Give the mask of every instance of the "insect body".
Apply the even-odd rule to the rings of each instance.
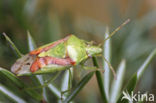
[[[16,61],[16,63],[11,67],[11,71],[18,75],[26,75],[37,74],[50,73],[52,72],[64,70],[69,68],[72,66],[77,65],[84,61],[86,61],[89,57],[96,56],[96,55],[101,53],[102,51],[102,50],[99,46],[95,46],[90,43],[80,39],[73,35],[70,35],[62,39],[49,44],[43,46],[37,49],[32,51]],[[117,31],[130,21],[130,19],[127,19],[127,20],[112,32],[108,37],[104,39],[104,42],[113,36]],[[115,77],[115,72],[110,63],[104,58],[104,59],[109,66]]]
[[[11,71],[18,75],[24,75],[37,74],[48,73],[52,72],[59,71],[70,68],[72,66],[77,65],[86,60],[90,57],[101,53],[102,51],[102,49],[100,47],[91,45],[91,44],[85,41],[80,39],[73,35],[70,35],[62,39],[49,44],[43,46],[37,49],[32,51],[16,61],[16,63],[12,66]]]

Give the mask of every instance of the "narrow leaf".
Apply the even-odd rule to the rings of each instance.
[[[89,73],[84,77],[82,79],[78,84],[71,94],[67,97],[63,103],[68,103],[72,100],[74,99],[74,98],[81,90],[88,82],[91,78],[93,76],[94,72],[91,72]]]
[[[48,87],[52,93],[56,95],[60,100],[61,97],[61,92],[57,89],[59,88],[56,88],[53,84],[49,84]]]
[[[34,50],[35,48],[36,50],[36,44],[33,39],[29,31],[27,31],[28,44],[29,50],[30,51]]]
[[[123,81],[125,70],[126,67],[125,60],[122,60],[118,68],[117,75],[117,79],[114,79],[111,90],[110,103],[116,103],[117,99],[120,95],[119,93],[121,92],[121,89]]]
[[[156,56],[156,48],[148,57],[141,66],[138,70],[137,73],[137,79],[139,80],[141,76],[142,76],[147,67],[155,56]]]
[[[4,77],[4,79],[8,80],[13,84],[20,89],[28,88],[29,87],[25,84],[24,83],[23,81],[22,81],[18,78],[12,73],[7,70],[0,67],[0,73],[1,77]],[[37,100],[41,100],[41,96],[34,90],[31,90],[27,91],[22,91],[24,92],[33,98]]]
[[[73,68],[68,69],[70,70],[66,70],[62,81],[61,91],[64,92],[62,91],[66,91],[70,89],[71,89],[71,84],[72,82],[71,81],[73,73]],[[68,92],[65,94],[68,95]]]
[[[6,39],[10,44],[13,49],[14,49],[18,56],[18,57],[22,57],[22,53],[19,51],[15,45],[8,36],[4,33],[3,34]]]
[[[127,90],[129,94],[133,91],[134,91],[135,88],[137,83],[140,79],[142,75],[147,68],[147,67],[153,58],[155,57],[156,53],[156,49],[154,49],[147,58],[144,62],[140,67],[136,73],[134,73],[134,74],[129,81],[126,87],[125,86],[125,90]],[[121,99],[123,96],[123,94],[121,94],[120,99],[119,97],[118,103],[125,103],[125,100],[121,101]]]
[[[99,89],[101,93],[102,98],[104,102],[105,103],[107,103],[107,100],[106,95],[104,91],[103,81],[101,75],[100,71],[96,71],[96,76],[99,88]],[[97,66],[95,67],[99,68],[99,66],[95,57],[92,58],[94,66]]]
[[[23,99],[16,95],[12,92],[6,88],[2,85],[0,83],[0,92],[1,92],[10,98],[14,101],[18,103],[25,103],[27,102],[23,100]]]
[[[106,61],[103,60],[103,69],[105,70],[103,78],[104,82],[104,88],[107,99],[108,101],[109,97],[109,91],[110,77],[110,70],[109,66],[106,62]],[[104,47],[103,51],[104,50],[103,56],[110,62],[111,52],[111,42],[109,38],[107,41],[105,41],[103,49]],[[105,34],[105,38],[107,38],[109,35],[109,29],[107,26]]]
[[[18,79],[15,75],[7,70],[0,67],[0,73],[1,77],[3,74],[5,78],[7,78],[15,84],[16,86],[21,87],[23,88],[24,86],[23,82]]]

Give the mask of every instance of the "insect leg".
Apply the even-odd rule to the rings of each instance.
[[[30,71],[33,72],[37,71],[39,68],[38,64],[39,62],[39,58],[36,58],[36,59],[32,64],[30,68]]]
[[[37,71],[38,69],[43,67],[47,65],[45,62],[44,58],[39,58],[37,57],[35,61],[33,63],[30,68],[30,71],[33,72]]]
[[[96,67],[94,66],[86,66],[83,64],[81,64],[81,67],[85,70],[98,71],[102,72],[103,74],[104,72],[104,70]]]
[[[104,57],[103,58],[106,63],[107,63],[113,74],[115,79],[116,79],[116,74],[114,69],[109,61]]]

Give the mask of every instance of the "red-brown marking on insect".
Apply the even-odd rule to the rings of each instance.
[[[39,64],[38,66],[39,60],[39,58],[36,58],[36,59],[31,66],[30,71],[33,72],[37,71],[39,68]]]
[[[62,58],[49,57],[44,57],[45,61],[46,61],[47,65],[50,64],[55,64],[64,66],[69,65],[71,65],[73,61],[69,58],[61,59]]]
[[[46,66],[48,64],[45,63],[45,59],[43,58],[39,58],[38,63],[39,68]]]
[[[77,63],[75,61],[71,61],[71,63],[73,66]]]
[[[68,36],[62,39],[57,41],[46,47],[37,49],[38,50],[34,50],[29,53],[31,55],[37,55],[42,52],[45,51],[47,51],[52,48],[63,42],[65,42],[67,39],[68,41],[68,39],[71,35]]]
[[[30,69],[32,73],[33,72],[34,72],[43,67],[47,65],[54,64],[63,66],[74,65],[75,65],[75,62],[73,61],[69,58],[62,59],[60,58],[50,57],[46,56],[48,57],[40,57],[42,58],[37,57],[37,58],[33,63]]]

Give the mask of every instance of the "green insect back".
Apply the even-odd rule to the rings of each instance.
[[[70,35],[67,41],[61,43],[47,51],[43,52],[38,55],[40,57],[50,56],[51,57],[64,58],[68,57],[72,59],[76,64],[78,64],[82,61],[88,58],[87,50],[88,52],[92,51],[90,50],[91,49],[94,51],[92,47],[91,47],[89,50],[88,45],[82,40],[73,35]],[[91,54],[93,54],[92,52]]]

